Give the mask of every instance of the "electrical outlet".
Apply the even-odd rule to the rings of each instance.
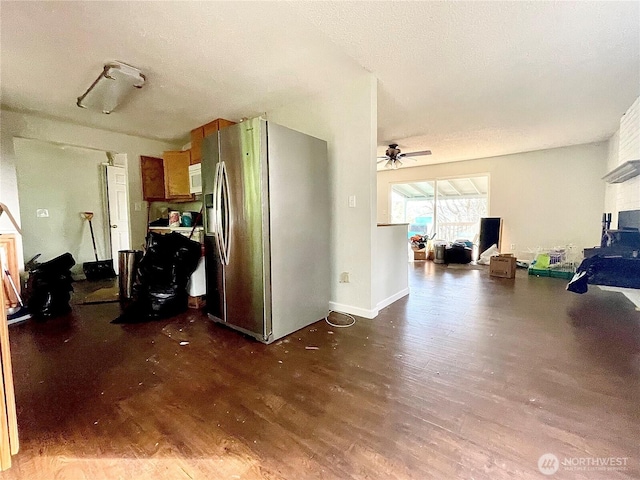
[[[140,202],[135,202],[134,205],[134,210],[137,211],[141,211],[142,209],[142,203]]]
[[[350,283],[349,274],[349,272],[343,272],[340,274],[339,283]]]
[[[48,218],[49,216],[49,214],[48,209],[37,209],[36,212],[36,217],[39,218]]]
[[[350,195],[348,198],[348,206],[351,208],[355,208],[356,206],[356,196],[354,195]]]
[[[511,243],[511,248],[510,250],[512,253],[515,252],[516,248],[516,244],[515,243]]]

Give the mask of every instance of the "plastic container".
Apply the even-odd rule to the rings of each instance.
[[[549,277],[550,273],[549,269],[543,269],[529,268],[528,270],[528,274],[543,277]]]
[[[138,264],[142,257],[143,252],[138,250],[123,250],[118,252],[119,280],[119,296],[120,300],[130,300],[133,296],[133,287],[135,283]]]
[[[181,215],[179,211],[170,211],[169,214],[169,227],[180,227],[181,223]]]
[[[446,244],[441,242],[436,242],[434,245],[434,263],[440,264],[444,264],[445,262],[445,250]]]
[[[191,212],[183,212],[181,216],[181,226],[184,227],[191,227],[192,225],[192,216]]]

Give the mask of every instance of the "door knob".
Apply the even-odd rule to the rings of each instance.
[[[113,224],[115,225],[111,225],[111,228],[118,228],[117,225]]]

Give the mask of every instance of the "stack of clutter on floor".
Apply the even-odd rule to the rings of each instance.
[[[174,232],[164,235],[151,232],[147,244],[147,249],[138,266],[137,277],[132,303],[126,307],[124,313],[111,323],[134,323],[171,317],[187,310],[188,300],[187,285],[190,277],[197,267],[201,256],[201,244]]]
[[[528,274],[543,277],[550,277],[568,279],[572,278],[576,270],[577,262],[575,253],[572,244],[565,247],[559,247],[552,249],[538,249],[533,260],[529,266]]]
[[[28,307],[33,316],[46,318],[55,317],[67,313],[71,310],[69,303],[73,289],[70,269],[76,263],[71,254],[67,252],[47,262],[35,266],[29,273],[28,290],[29,294]]]
[[[413,251],[414,256],[414,260],[427,260],[428,258],[429,244],[432,238],[427,235],[415,235],[410,238],[411,248]]]

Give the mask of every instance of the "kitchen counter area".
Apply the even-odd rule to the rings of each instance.
[[[189,237],[193,230],[193,234],[190,239],[203,243],[204,239],[204,230],[203,226],[190,227],[180,227],[158,226],[149,226],[149,231],[162,234],[167,234],[173,232],[179,233],[184,236]]]

